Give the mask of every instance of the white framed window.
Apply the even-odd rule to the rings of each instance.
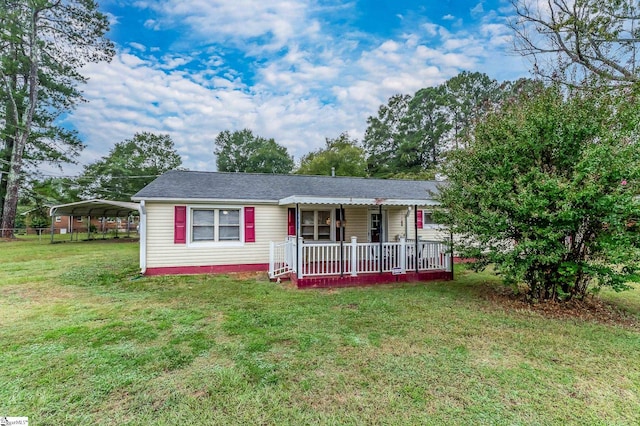
[[[301,235],[305,240],[322,241],[332,241],[332,228],[333,220],[332,211],[328,209],[324,209],[322,210],[305,210],[301,211],[301,221],[300,225],[301,231]]]
[[[205,243],[238,243],[242,241],[242,229],[241,225],[242,213],[240,208],[208,207],[194,207],[189,209],[190,235],[189,241],[194,244]]]
[[[81,216],[76,216],[75,218],[77,222],[83,222],[83,217]]]
[[[438,224],[434,221],[433,216],[433,212],[428,210],[423,210],[423,228],[434,228],[438,227]]]
[[[60,216],[55,216],[55,222],[60,222],[62,221],[62,217]]]

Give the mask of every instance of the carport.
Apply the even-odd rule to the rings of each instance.
[[[53,243],[54,237],[54,217],[59,216],[82,217],[87,217],[87,238],[91,240],[91,217],[106,218],[126,218],[127,227],[126,231],[128,237],[130,230],[130,222],[129,218],[134,214],[140,214],[141,208],[140,203],[96,199],[88,200],[54,206],[50,208],[51,224],[51,240]],[[73,228],[71,231],[71,238],[73,238]],[[117,237],[118,227],[116,227],[116,235]]]

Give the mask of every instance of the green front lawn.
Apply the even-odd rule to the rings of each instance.
[[[28,416],[32,424],[515,424],[640,424],[640,328],[634,325],[614,325],[576,318],[553,319],[531,310],[511,307],[485,295],[498,283],[491,276],[458,271],[456,281],[334,290],[300,290],[269,282],[262,276],[195,276],[138,278],[137,274],[138,244],[94,242],[43,244],[36,241],[0,242],[0,416]],[[640,321],[640,290],[622,294],[603,294],[630,317]]]

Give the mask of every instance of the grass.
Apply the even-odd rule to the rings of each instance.
[[[259,276],[208,276],[138,277],[137,272],[137,244],[91,242],[52,244],[25,241],[0,244],[0,348],[0,415],[28,416],[33,424],[532,424],[640,424],[640,329],[572,319],[550,319],[528,309],[511,310],[481,295],[497,283],[491,276],[458,271],[456,281],[334,290],[297,290],[273,283]],[[640,291],[601,295],[640,320]]]

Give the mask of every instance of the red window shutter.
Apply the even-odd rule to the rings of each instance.
[[[186,206],[174,206],[174,244],[182,244],[186,243]]]
[[[296,209],[294,208],[289,208],[288,211],[288,225],[287,230],[288,228],[287,235],[290,236],[295,236],[296,234]]]
[[[418,210],[416,211],[417,217],[417,228],[419,229],[423,229],[423,219],[424,215],[423,214],[423,210]]]
[[[255,242],[255,207],[244,207],[244,230],[245,242]]]

